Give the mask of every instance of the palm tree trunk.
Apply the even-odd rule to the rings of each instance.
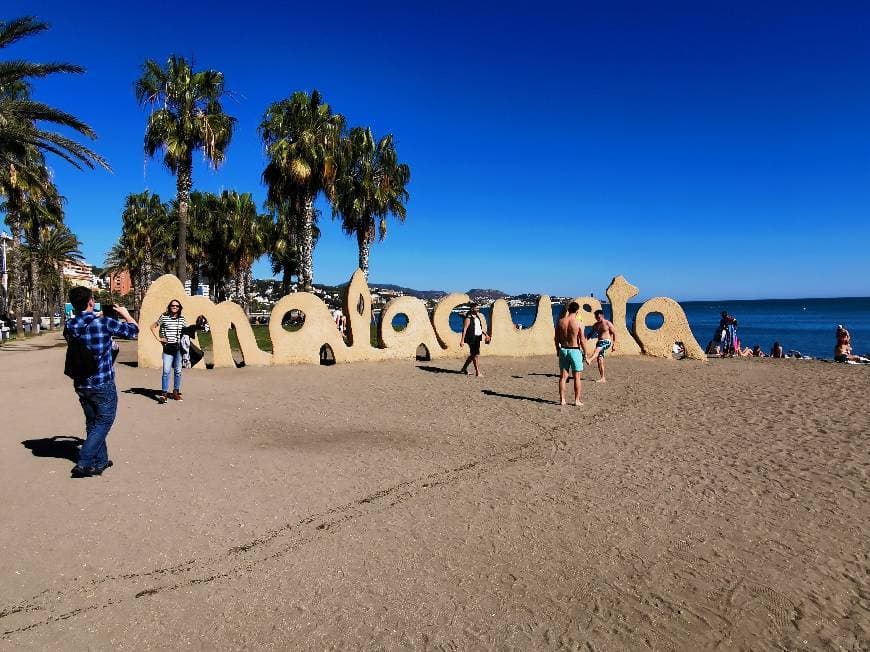
[[[183,285],[187,279],[187,256],[186,245],[189,220],[189,212],[190,192],[192,185],[192,157],[189,155],[179,168],[177,174],[177,196],[179,219],[178,234],[177,275]]]
[[[250,311],[252,304],[251,290],[252,286],[252,268],[249,264],[244,270],[243,283],[243,289],[245,304],[245,311],[247,315]]]
[[[234,281],[236,301],[242,306],[243,310],[247,313],[247,310],[245,305],[244,288],[244,271],[240,268],[236,274]]]
[[[282,280],[282,296],[286,296],[290,293],[291,281],[291,276],[292,272],[291,268],[289,264],[285,264],[283,267]]]
[[[61,316],[61,322],[65,322],[65,292],[63,270],[64,263],[60,262],[57,267],[59,284],[58,305],[58,312]]]
[[[366,282],[368,280],[370,245],[371,241],[368,230],[363,231],[357,231],[357,235],[359,254],[359,268],[363,271]]]
[[[39,283],[39,275],[38,262],[35,255],[31,254],[30,261],[31,293],[31,303],[33,320],[31,330],[31,334],[35,334],[39,333],[41,329],[42,303],[41,289]]]
[[[23,314],[24,312],[25,298],[23,276],[23,268],[21,238],[21,226],[16,216],[9,220],[13,238],[12,249],[12,282],[14,289],[13,301],[16,318],[16,334],[18,338],[23,338],[24,334]]]
[[[313,230],[312,230],[314,218],[314,196],[310,196],[306,200],[302,218],[301,249],[300,271],[302,291],[311,293],[313,285]]]

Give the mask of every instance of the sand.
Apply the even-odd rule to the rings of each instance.
[[[82,436],[82,415],[69,383],[61,374],[63,349],[0,352],[3,400],[0,556],[0,642],[8,649],[486,649],[691,650],[870,649],[870,420],[867,409],[870,368],[787,360],[715,360],[708,364],[629,358],[610,359],[607,385],[584,382],[584,408],[556,406],[555,358],[483,358],[484,379],[444,372],[460,363],[390,362],[332,366],[196,371],[185,374],[185,402],[159,406],[144,390],[159,387],[159,372],[118,365],[120,406],[108,446],[116,466],[99,478],[70,480],[72,446],[27,440]],[[135,359],[127,343],[120,359]]]

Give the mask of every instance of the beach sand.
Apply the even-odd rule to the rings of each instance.
[[[68,380],[61,375],[63,348],[0,353],[3,384],[0,628],[3,647],[40,649],[249,648],[278,649],[754,649],[870,650],[870,368],[787,360],[715,360],[707,364],[635,358],[611,358],[606,385],[584,382],[584,408],[556,406],[555,358],[483,358],[484,379],[448,373],[462,362],[391,362],[315,367],[252,368],[187,372],[184,402],[161,406],[140,390],[160,387],[159,372],[118,365],[119,415],[108,441],[115,466],[99,478],[71,480],[61,444],[30,441],[82,435],[82,415]],[[134,360],[131,345],[125,342],[121,360]]]

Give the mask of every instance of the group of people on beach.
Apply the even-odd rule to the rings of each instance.
[[[596,360],[600,376],[597,382],[606,383],[605,368],[605,356],[607,351],[616,352],[616,331],[612,323],[605,318],[602,310],[595,311],[591,334],[597,341],[592,355],[586,355],[587,341],[580,311],[580,305],[576,302],[570,302],[555,325],[554,342],[560,370],[559,383],[559,396],[561,405],[566,405],[566,388],[569,377],[574,377],[574,404],[581,407],[581,373],[584,369],[584,365]],[[464,320],[460,340],[460,348],[468,345],[469,353],[461,369],[462,373],[471,374],[469,367],[473,366],[475,376],[479,377],[483,375],[480,370],[480,349],[483,342],[488,344],[491,340],[491,335],[487,333],[480,313],[479,304],[471,303]]]
[[[765,354],[760,345],[756,344],[752,347],[742,347],[738,332],[738,320],[726,311],[720,313],[721,319],[713,338],[708,342],[705,352],[708,356],[729,357],[760,357],[783,358],[787,357],[780,342],[774,342],[769,353]]]
[[[738,321],[726,311],[721,311],[721,319],[713,338],[709,341],[705,352],[708,356],[733,357],[809,358],[798,351],[790,351],[786,353],[778,340],[774,342],[768,354],[764,353],[758,344],[752,347],[741,347],[740,340],[737,331]],[[834,362],[870,363],[870,358],[854,354],[851,347],[851,337],[848,330],[842,325],[837,325],[836,334],[836,342],[834,352]]]

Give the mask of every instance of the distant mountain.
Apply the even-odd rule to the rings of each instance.
[[[400,292],[407,296],[410,296],[422,299],[432,299],[436,300],[446,296],[447,292],[440,290],[418,290],[404,287],[393,284],[372,283],[369,283],[370,288],[374,289],[378,288]]]
[[[474,301],[487,300],[494,300],[508,297],[508,295],[498,290],[492,289],[470,289],[467,293]]]

